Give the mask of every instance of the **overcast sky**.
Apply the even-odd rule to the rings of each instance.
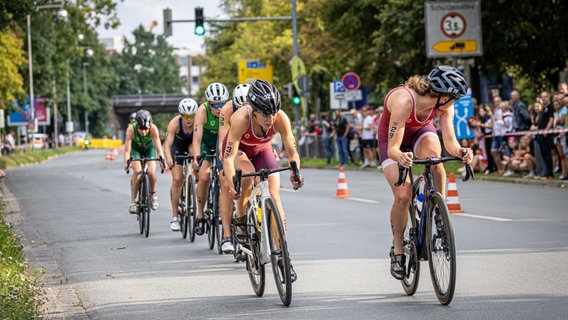
[[[131,36],[133,31],[141,24],[146,28],[150,28],[151,22],[155,20],[159,23],[152,31],[160,35],[163,31],[163,9],[168,8],[172,9],[172,20],[181,20],[194,19],[194,8],[199,6],[204,8],[204,17],[211,18],[225,17],[219,7],[220,0],[214,0],[125,0],[121,2],[118,0],[114,0],[117,4],[117,10],[118,16],[121,22],[121,26],[115,30],[105,30],[102,28],[97,29],[100,38],[116,36]],[[203,38],[193,33],[194,23],[173,23],[173,36],[167,38],[170,44],[177,48],[182,48],[184,47],[203,52]],[[205,26],[207,33],[207,22]]]

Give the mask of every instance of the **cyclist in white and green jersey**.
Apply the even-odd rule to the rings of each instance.
[[[192,153],[195,155],[200,155],[205,151],[206,156],[200,168],[196,158],[193,163],[194,170],[199,170],[198,175],[198,181],[196,187],[196,193],[198,208],[196,235],[203,235],[204,231],[204,216],[203,212],[210,181],[211,159],[216,156],[219,125],[219,117],[221,109],[229,98],[229,92],[223,84],[216,82],[210,84],[206,89],[205,94],[207,101],[200,106],[196,114],[192,146]]]

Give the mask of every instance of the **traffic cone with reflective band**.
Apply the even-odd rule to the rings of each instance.
[[[112,157],[112,152],[109,150],[106,151],[105,160],[109,161],[113,160]]]
[[[460,202],[457,189],[454,172],[450,173],[449,181],[447,191],[447,195],[446,199],[448,210],[449,208],[450,213],[464,213],[464,212],[461,208]]]
[[[342,167],[341,165],[338,179],[338,183],[337,190],[335,198],[349,198],[351,197],[348,191],[347,185],[346,178],[343,165]]]

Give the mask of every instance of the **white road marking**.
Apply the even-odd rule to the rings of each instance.
[[[345,198],[348,200],[363,202],[368,203],[379,203],[378,201],[374,200],[360,198],[356,198],[350,197],[352,198]]]
[[[478,215],[463,213],[459,214],[453,214],[453,216],[463,216],[472,218],[489,220],[503,222],[509,222],[513,221],[513,219],[503,218],[488,216]]]

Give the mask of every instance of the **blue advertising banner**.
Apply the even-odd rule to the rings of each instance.
[[[22,126],[26,125],[33,120],[31,117],[32,112],[30,106],[29,99],[27,99],[26,104],[21,107],[19,106],[18,101],[14,101],[13,105],[16,111],[10,111],[10,114],[8,118],[8,126]],[[35,117],[37,120],[38,125],[48,125],[50,124],[47,111],[45,106],[46,102],[46,99],[42,97],[34,98],[34,106],[35,104],[34,113]]]

